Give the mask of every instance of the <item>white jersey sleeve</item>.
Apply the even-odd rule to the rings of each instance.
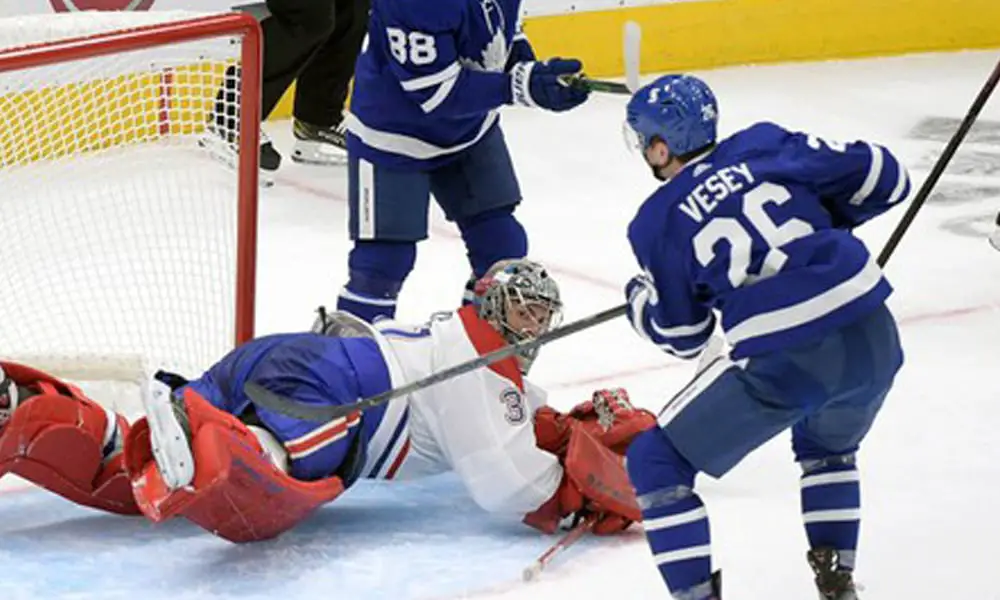
[[[523,380],[513,358],[454,378],[413,394],[409,400],[411,445],[409,458],[400,470],[399,478],[450,469],[457,473],[475,502],[490,512],[520,515],[536,509],[554,495],[563,477],[563,470],[556,456],[537,448],[532,416],[535,410],[545,403],[545,392]],[[411,339],[406,339],[390,340],[405,370],[410,371],[430,355],[429,372],[435,372],[474,358],[501,346],[504,342],[489,325],[478,319],[473,311],[464,309],[449,318],[432,320],[430,324],[430,344],[421,348]]]

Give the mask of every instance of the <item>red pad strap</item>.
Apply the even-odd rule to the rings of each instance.
[[[299,481],[277,469],[265,455],[253,434],[240,424],[242,432],[220,421],[206,420],[197,430],[192,443],[195,465],[195,477],[190,486],[170,491],[150,455],[148,423],[144,419],[136,424],[126,443],[126,450],[136,498],[142,512],[154,521],[161,521],[180,515],[223,538],[236,543],[270,539],[293,527],[320,506],[338,497],[345,489],[338,476],[312,482]]]

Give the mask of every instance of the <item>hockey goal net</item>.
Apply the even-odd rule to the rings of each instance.
[[[123,380],[141,378],[159,367],[194,377],[237,343],[252,336],[254,316],[260,39],[258,24],[247,15],[176,12],[75,13],[0,20],[0,357],[24,362],[74,380]],[[206,150],[207,142],[223,140],[232,149],[233,163],[225,164]]]

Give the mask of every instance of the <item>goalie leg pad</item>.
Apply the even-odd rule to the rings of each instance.
[[[124,436],[130,428],[124,418],[110,412],[87,398],[76,388],[37,370],[11,363],[3,363],[4,371],[20,386],[40,391],[19,405],[0,435],[0,474],[13,473],[78,504],[118,514],[139,514],[124,467],[120,452],[105,456],[109,451],[113,453],[115,436]]]
[[[270,539],[293,527],[321,505],[334,499],[344,491],[344,485],[338,476],[311,482],[305,482],[294,479],[276,467],[260,444],[256,435],[235,417],[215,408],[188,387],[183,391],[185,406],[190,422],[194,474],[189,486],[172,489],[166,482],[153,457],[149,424],[145,419],[137,423],[126,442],[126,457],[135,495],[141,511],[154,521],[162,521],[180,515],[220,537],[236,543]]]

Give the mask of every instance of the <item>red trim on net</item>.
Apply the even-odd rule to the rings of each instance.
[[[261,119],[260,101],[262,36],[258,21],[248,14],[232,12],[165,23],[156,24],[0,50],[0,72],[10,71],[114,54],[202,39],[242,36],[241,53],[241,81],[238,191],[239,213],[236,276],[236,316],[234,341],[237,345],[253,338],[255,303],[258,201],[259,130]]]

